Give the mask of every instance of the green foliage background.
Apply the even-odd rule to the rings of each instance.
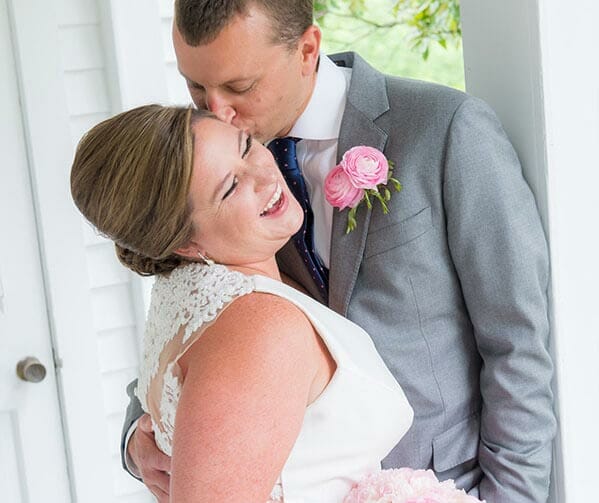
[[[354,50],[375,67],[385,73],[441,83],[464,90],[464,75],[462,51],[459,0],[316,0],[315,5],[315,17],[323,32],[323,50],[328,53]]]

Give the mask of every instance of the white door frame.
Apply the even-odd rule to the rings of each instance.
[[[3,158],[0,167],[0,349],[0,452],[2,500],[11,502],[46,501],[50,503],[66,503],[71,501],[61,413],[42,271],[30,177],[14,56],[10,17],[6,1],[0,0],[0,59],[3,63],[3,73],[0,85],[0,141]],[[36,358],[47,372],[41,382],[28,382],[18,377],[16,371],[17,362],[29,356]]]
[[[108,440],[103,405],[102,387],[96,342],[93,330],[81,219],[71,200],[69,178],[72,150],[68,113],[61,65],[56,12],[57,2],[33,0],[7,0],[11,12],[24,120],[31,168],[34,197],[52,333],[64,408],[63,412],[73,488],[76,500],[87,503],[104,503],[112,498],[112,476],[109,452],[105,447]]]

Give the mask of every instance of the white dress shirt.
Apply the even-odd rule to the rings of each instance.
[[[327,175],[336,164],[339,134],[351,76],[351,69],[339,68],[325,55],[321,54],[319,67],[313,92],[308,105],[289,132],[289,136],[301,138],[296,150],[299,166],[304,176],[314,217],[314,237],[316,251],[328,269],[330,264],[330,249],[333,211],[333,207],[326,201],[324,191],[324,181]]]

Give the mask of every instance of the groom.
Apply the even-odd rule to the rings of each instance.
[[[552,365],[547,350],[548,327],[547,308],[548,263],[547,248],[533,196],[523,178],[516,154],[492,111],[483,102],[446,87],[381,75],[353,52],[330,58],[320,54],[320,31],[312,23],[312,2],[307,0],[177,0],[173,39],[179,67],[197,107],[206,107],[264,142],[276,137],[290,136],[301,139],[297,144],[298,159],[307,184],[315,222],[314,234],[316,251],[329,271],[328,306],[366,328],[415,410],[414,425],[384,462],[384,467],[432,468],[440,478],[455,478],[458,485],[492,503],[547,501],[552,441],[555,430],[551,389]],[[404,190],[391,198],[389,215],[362,207],[357,214],[357,230],[345,235],[346,212],[334,211],[323,196],[323,179],[349,147],[366,144],[381,149],[394,164]],[[129,463],[161,501],[167,501],[169,460],[156,450],[145,416],[124,444]],[[318,298],[322,297],[292,243],[278,254],[280,268]],[[135,401],[130,405],[124,433],[142,413]]]

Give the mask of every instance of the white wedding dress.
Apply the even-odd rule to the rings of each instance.
[[[319,397],[307,407],[302,428],[271,495],[271,501],[290,503],[341,503],[354,484],[367,473],[380,469],[380,462],[403,436],[411,424],[413,412],[402,390],[379,356],[368,334],[359,327],[311,298],[280,282],[261,275],[248,276],[219,265],[191,264],[174,270],[169,276],[158,277],[153,288],[144,341],[144,352],[137,392],[144,410],[151,415],[157,444],[166,454],[171,455],[176,410],[182,383],[182,377],[177,361],[210,324],[238,297],[254,292],[269,293],[287,299],[304,312],[326,345],[336,364],[334,375]]]

